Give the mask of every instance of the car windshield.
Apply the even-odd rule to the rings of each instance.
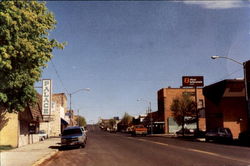
[[[62,134],[63,136],[72,135],[82,134],[81,130],[79,129],[67,129],[69,130],[64,130]]]

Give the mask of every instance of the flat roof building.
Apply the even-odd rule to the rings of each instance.
[[[173,133],[178,130],[179,130],[180,127],[178,126],[174,120],[172,112],[170,108],[174,98],[175,98],[182,95],[184,93],[188,93],[192,96],[195,97],[195,89],[193,88],[174,88],[168,87],[170,88],[164,88],[159,90],[158,93],[158,112],[164,116],[165,128],[165,133]],[[201,118],[200,116],[199,121],[199,128],[203,130],[205,130],[205,122],[204,105],[205,107],[204,97],[202,93],[202,88],[197,88],[197,93],[198,109],[202,110],[204,111],[200,111]],[[196,124],[193,124],[192,128],[196,128]]]
[[[205,87],[204,86],[203,93],[205,97],[206,106],[205,110],[206,114],[206,125],[207,129],[211,129],[219,127],[231,128],[230,129],[232,132],[234,138],[237,138],[240,132],[247,130],[248,123],[247,112],[247,106],[245,98],[245,86],[243,80],[231,80],[227,79],[229,80],[224,80]]]

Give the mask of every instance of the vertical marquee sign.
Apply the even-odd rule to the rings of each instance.
[[[49,79],[43,79],[42,84],[43,85],[42,88],[43,89],[42,94],[42,115],[50,115],[51,109],[51,99],[52,89],[51,80]]]

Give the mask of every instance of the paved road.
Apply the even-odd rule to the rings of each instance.
[[[102,131],[90,131],[88,134],[88,142],[86,147],[82,149],[72,149],[61,151],[54,157],[48,161],[44,162],[42,166],[54,166],[58,165],[63,166],[112,166],[186,166],[246,166],[250,165],[250,148],[210,143],[186,141],[172,138],[154,137],[131,137],[125,134],[119,134],[109,133]]]

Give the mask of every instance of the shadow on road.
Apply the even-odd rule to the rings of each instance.
[[[65,151],[79,149],[79,147],[77,146],[63,146],[60,145],[56,146],[49,146],[50,149],[58,149],[60,151]]]
[[[232,141],[221,141],[217,140],[211,141],[206,142],[205,139],[206,138],[201,138],[204,139],[204,140],[197,139],[196,137],[188,136],[178,136],[180,137],[176,137],[172,139],[177,139],[185,141],[198,142],[202,142],[211,143],[225,145],[237,146],[244,147],[250,147],[250,143],[245,143],[241,142],[237,139],[235,139]]]

